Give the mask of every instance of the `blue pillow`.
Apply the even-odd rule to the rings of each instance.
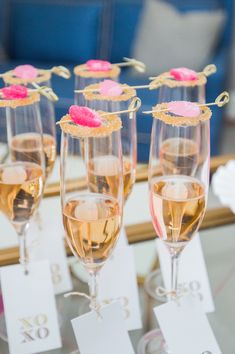
[[[65,62],[81,63],[91,58],[95,58],[99,52],[99,38],[102,16],[102,10],[103,6],[102,1],[89,1],[89,5],[86,1],[78,2],[72,1],[62,2],[58,0],[54,1],[18,0],[11,0],[10,31],[10,53],[12,58],[16,59]]]

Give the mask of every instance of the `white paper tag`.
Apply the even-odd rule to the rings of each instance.
[[[37,226],[30,229],[30,233],[37,236],[29,247],[29,251],[30,259],[33,261],[46,259],[50,261],[50,266],[53,285],[55,294],[59,294],[72,290],[72,283],[68,265],[66,255],[64,244],[64,239],[56,232],[56,228],[57,227],[53,228],[53,223],[52,226],[44,227],[42,231],[39,232]]]
[[[29,256],[32,261],[47,259],[50,261],[50,265],[55,294],[60,294],[72,290],[72,283],[66,256],[64,244],[64,231],[61,219],[57,217],[61,212],[60,202],[58,198],[51,198],[43,200],[39,212],[39,222],[37,217],[30,226],[27,237],[28,238]]]
[[[142,327],[138,290],[134,259],[133,248],[131,245],[126,247],[118,248],[100,271],[99,284],[99,300],[102,305],[114,302],[119,301],[122,307],[122,311],[125,321],[127,330],[131,330],[138,329]]]
[[[121,308],[119,303],[115,302],[102,308],[100,312],[102,318],[98,317],[97,313],[93,311],[72,320],[72,324],[79,350],[81,354],[122,354],[134,354],[134,352],[127,330],[126,330]]]
[[[219,347],[208,320],[198,299],[188,296],[183,298],[178,302],[172,301],[154,308],[154,312],[156,316],[162,332],[171,353],[178,354],[222,354]]]
[[[61,341],[57,316],[55,300],[51,278],[49,263],[48,261],[41,261],[28,264],[29,274],[25,275],[22,265],[9,266],[1,268],[1,283],[3,299],[10,354],[31,354],[54,349],[61,347]]]
[[[214,311],[214,304],[212,296],[205,262],[200,239],[200,238],[198,233],[189,243],[186,247],[182,253],[180,260],[179,267],[179,284],[185,284],[188,289],[189,287],[190,293],[197,294],[199,299],[202,304],[204,311],[208,313]],[[160,264],[164,285],[166,289],[170,290],[171,282],[171,268],[170,257],[169,252],[166,247],[162,241],[158,239],[157,242],[157,247]]]

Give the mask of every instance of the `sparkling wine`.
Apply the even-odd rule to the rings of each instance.
[[[25,223],[30,219],[37,207],[41,199],[43,191],[43,172],[41,167],[37,164],[26,162],[19,162],[5,165],[0,165],[0,211],[4,213],[9,218],[12,223]]]
[[[189,175],[193,176],[196,170],[198,163],[198,158],[199,154],[198,151],[198,147],[195,142],[189,139],[183,138],[172,138],[164,141],[161,147],[160,152],[160,163],[162,170],[163,174],[168,175],[174,174],[179,175]]]
[[[102,156],[94,158],[90,161],[88,171],[88,177],[89,189],[93,192],[101,193],[110,191],[108,192],[116,198],[118,195],[120,181],[119,168],[120,163],[118,158],[114,156]],[[123,173],[124,195],[124,199],[126,200],[132,190],[135,179],[135,173],[131,166],[131,162],[127,160],[123,160]]]
[[[23,134],[19,134],[13,137],[11,141],[10,147],[12,159],[14,161],[25,161],[34,162],[41,165],[41,155],[40,151],[41,147],[41,136],[36,133],[25,133]],[[56,143],[55,138],[51,135],[43,134],[43,146],[45,162],[45,167],[46,179],[50,175],[53,169],[56,157]]]
[[[67,236],[68,242],[75,255],[77,255],[86,266],[92,268],[99,266],[107,259],[114,246],[120,231],[121,217],[121,213],[118,202],[114,198],[100,194],[92,193],[87,194],[82,194],[70,199],[66,204],[63,211],[63,221]]]
[[[154,225],[157,235],[171,247],[173,248],[184,247],[191,238],[200,225],[204,215],[206,205],[205,200],[205,192],[204,187],[196,178],[185,176],[179,176],[164,176],[153,179],[151,186],[150,207]]]

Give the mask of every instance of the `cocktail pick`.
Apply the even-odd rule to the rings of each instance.
[[[199,107],[210,106],[217,105],[215,106],[221,107],[228,103],[229,101],[229,94],[226,90],[217,97],[215,101],[210,103],[200,104],[195,102],[181,101],[175,101],[167,103],[167,108],[157,110],[145,111],[141,112],[145,114],[149,114],[167,111],[174,114],[185,117],[195,117],[199,115],[200,111]]]
[[[138,97],[134,97],[131,102],[127,110],[118,111],[112,112],[106,112],[101,114],[101,116],[117,115],[127,113],[134,113],[138,111],[141,106],[141,99]],[[134,118],[133,117],[131,114],[130,119]]]
[[[123,58],[124,62],[117,63],[113,64],[116,65],[120,67],[124,67],[133,66],[138,72],[143,73],[146,71],[146,65],[142,62],[133,58],[129,58],[125,57]]]
[[[70,107],[69,113],[71,117],[71,119],[61,120],[55,124],[73,123],[89,127],[97,127],[101,125],[102,121],[100,119],[100,124],[98,124],[98,121],[100,117],[102,117],[127,113],[131,113],[130,115],[130,119],[134,118],[133,117],[133,113],[137,112],[139,109],[141,105],[141,101],[138,97],[134,97],[131,102],[127,110],[118,111],[112,112],[104,112],[100,113],[93,110],[87,107],[80,106],[76,106],[76,105]],[[91,123],[93,122],[94,124]]]
[[[37,92],[46,97],[51,101],[53,102],[58,101],[58,97],[52,89],[52,88],[45,86],[40,86],[37,84],[36,83],[32,83],[32,84],[35,88]]]
[[[71,77],[71,73],[70,73],[69,69],[65,68],[67,67],[61,66],[55,66],[53,67],[49,70],[50,72],[59,76],[65,79],[69,79]]]
[[[1,89],[0,90],[0,97],[7,100],[18,99],[22,99],[27,97],[30,92],[37,92],[42,95],[43,95],[49,99],[49,100],[54,101],[58,100],[58,98],[51,88],[44,86],[40,86],[36,84],[35,85],[35,89],[29,89],[25,86],[21,85],[13,85],[7,86]]]
[[[50,69],[38,69],[31,65],[27,64],[26,65],[22,65],[18,66],[14,69],[1,74],[0,75],[1,78],[4,78],[4,76],[12,74],[16,77],[20,79],[28,81],[27,80],[27,79],[31,81],[31,80],[36,79],[39,74],[40,76],[40,72],[47,72],[52,73],[66,79],[68,79],[72,76],[70,72],[66,67],[62,66],[55,66]]]
[[[122,92],[125,91],[129,90],[129,88],[136,89],[153,89],[154,87],[154,83],[152,86],[151,84],[131,86],[123,84],[120,84],[115,81],[109,80],[105,80],[102,82],[100,82],[100,87],[96,89],[88,89],[76,90],[73,92],[78,93],[99,92],[102,94],[102,87],[101,85],[106,82],[112,82],[113,84],[113,88],[120,87],[121,90],[122,88]],[[120,95],[122,93],[118,93],[121,91],[116,90],[118,94],[117,95],[111,94],[112,90],[111,84],[110,86],[110,96],[114,96],[113,97]],[[156,83],[155,88],[157,88],[158,87]],[[107,91],[106,95],[109,95]]]
[[[165,81],[168,80],[174,79],[177,81],[194,81],[198,79],[200,75],[205,75],[203,76],[207,77],[211,75],[217,71],[217,67],[213,64],[209,64],[200,72],[196,72],[190,69],[182,67],[183,68],[175,68],[170,70],[169,73],[164,73],[158,76],[154,77],[149,77],[149,79],[153,82],[151,83],[150,84],[151,88],[149,89],[156,89],[156,85],[159,87],[163,85],[164,85]]]

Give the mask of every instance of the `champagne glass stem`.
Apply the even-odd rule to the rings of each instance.
[[[89,288],[90,296],[91,300],[90,305],[91,310],[98,311],[99,307],[98,300],[98,271],[96,270],[91,270],[93,271],[89,271],[90,278],[89,283]]]
[[[28,274],[28,257],[27,252],[26,235],[26,230],[24,230],[20,233],[19,234],[19,251],[20,255],[19,262],[23,265],[25,274]]]
[[[171,287],[172,297],[171,295],[172,300],[177,297],[178,284],[178,280],[179,262],[179,258],[180,258],[179,254],[171,254]]]

